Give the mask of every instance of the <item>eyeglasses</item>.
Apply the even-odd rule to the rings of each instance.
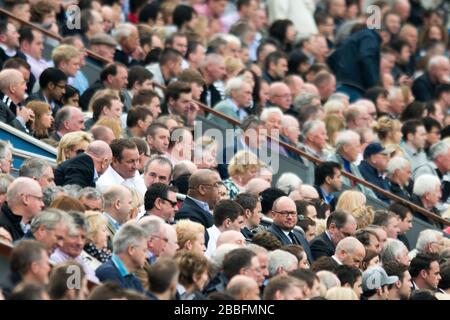
[[[65,89],[66,87],[65,83],[64,85],[60,84],[56,84],[55,86],[59,87],[61,89]]]
[[[292,216],[297,216],[297,212],[295,211],[277,211],[273,210],[273,212],[277,213],[283,216],[288,217],[289,215]]]
[[[200,185],[207,186],[215,188],[219,188],[222,184],[221,182],[217,182],[214,184],[202,184]]]
[[[172,201],[164,197],[160,197],[160,199],[164,200],[170,203],[173,208],[175,208],[177,205],[178,204],[177,201]]]
[[[155,235],[151,237],[156,238],[158,238],[163,241],[167,243],[170,241],[166,238],[164,238],[160,236]]]
[[[43,201],[43,196],[41,196],[30,194],[23,194],[21,195],[30,196],[39,200],[39,201]]]

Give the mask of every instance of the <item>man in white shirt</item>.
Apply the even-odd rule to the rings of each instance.
[[[135,143],[128,139],[115,139],[110,145],[113,155],[113,160],[110,166],[102,176],[97,180],[96,187],[102,192],[109,186],[116,184],[126,186],[132,189],[134,189],[144,197],[147,188],[142,177],[137,170],[139,159],[139,153]]]
[[[42,33],[29,27],[25,27],[20,30],[20,50],[25,54],[27,61],[31,67],[31,71],[36,79],[39,79],[40,75],[46,68],[50,67],[49,63],[45,60],[42,57],[44,46],[43,41],[43,37]]]

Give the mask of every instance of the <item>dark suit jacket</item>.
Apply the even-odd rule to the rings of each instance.
[[[314,259],[311,253],[310,247],[307,241],[301,233],[295,230],[292,230],[294,236],[297,241],[298,242],[294,244],[298,244],[302,246],[306,253],[310,264],[314,261]],[[292,243],[291,239],[287,236],[285,234],[280,227],[275,224],[271,224],[273,225],[266,230],[270,232],[274,235],[281,241],[283,245],[288,245],[292,244]]]
[[[391,180],[390,185],[390,192],[406,200],[411,201],[411,195],[406,188],[403,188],[402,190],[398,184],[394,183]]]
[[[399,234],[397,238],[399,240],[404,243],[408,250],[409,251],[411,251],[411,249],[409,241],[405,234]]]
[[[32,94],[27,98],[26,103],[30,102],[31,101],[40,101],[48,103],[41,89],[38,91]],[[52,110],[53,116],[55,116],[57,112],[61,107],[61,106],[58,102],[54,101],[52,101],[54,105],[54,107]]]
[[[315,237],[310,243],[311,252],[314,259],[316,260],[323,256],[327,256],[330,257],[334,255],[335,251],[335,246],[331,240],[329,238],[325,232],[323,232],[323,233]]]
[[[212,84],[208,86],[206,85],[205,84],[204,89],[200,97],[200,102],[207,105],[212,108],[213,107],[222,100],[222,96],[221,94],[214,85],[215,84]],[[209,103],[208,105],[207,97],[207,91],[210,91],[211,97],[210,105]]]
[[[9,125],[23,132],[28,133],[25,127],[23,127],[21,123],[16,119],[16,115],[15,114],[4,102],[0,100],[0,121]]]
[[[432,83],[427,72],[425,72],[425,73],[417,78],[413,83],[412,90],[413,94],[417,101],[426,102],[430,101],[434,99],[435,89],[436,89],[436,85]]]
[[[120,274],[118,270],[112,261],[113,260],[109,260],[96,269],[95,273],[98,278],[102,283],[107,281],[115,283],[126,289],[130,289],[134,290],[138,292],[145,293],[145,291],[138,279],[132,274],[126,277],[124,277]]]
[[[380,177],[377,170],[373,167],[365,160],[364,159],[358,167],[362,176],[363,176],[366,181],[371,183],[385,190],[389,190],[390,186],[389,185],[389,181],[385,178]],[[375,193],[378,198],[383,201],[388,202],[389,202],[390,199],[381,194],[377,193]]]
[[[21,239],[24,235],[24,233],[20,225],[20,224],[22,217],[14,214],[11,210],[6,202],[2,205],[0,216],[0,227],[2,227],[6,229],[11,235],[13,241],[15,241]]]
[[[136,65],[142,65],[140,62],[132,58],[133,59],[129,59],[130,56],[122,51],[117,49],[115,51],[114,57],[114,61],[119,62],[123,64],[129,68],[130,67]]]
[[[88,109],[89,103],[93,95],[99,90],[105,89],[105,87],[101,81],[99,79],[95,82],[81,95],[79,103],[83,111],[88,111]]]
[[[94,176],[95,169],[94,168],[94,163],[92,159],[89,155],[83,153],[71,159],[67,160],[63,162],[54,170],[55,180],[56,185],[62,186],[70,184],[75,184],[81,186],[82,188],[87,187],[95,187]]]
[[[175,220],[188,219],[192,221],[197,222],[203,225],[207,229],[213,225],[213,221],[211,213],[205,211],[201,208],[191,199],[187,197],[184,201],[182,206],[177,212],[175,216]]]

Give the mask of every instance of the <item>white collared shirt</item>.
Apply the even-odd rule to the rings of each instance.
[[[110,165],[103,175],[101,175],[98,179],[96,184],[96,188],[102,193],[110,186],[114,184],[122,185],[134,189],[140,193],[144,197],[147,189],[145,185],[144,180],[137,170],[135,174],[132,178],[125,179],[121,176]]]
[[[217,241],[221,233],[221,232],[214,224],[213,226],[207,229],[207,230],[209,237],[208,243],[207,245],[207,249],[205,253],[205,255],[209,258],[211,258],[213,254],[216,250]]]

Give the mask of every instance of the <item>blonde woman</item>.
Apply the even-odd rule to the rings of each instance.
[[[381,144],[384,146],[399,145],[401,141],[402,137],[402,131],[401,133],[402,124],[399,120],[393,119],[386,116],[381,116],[378,120],[377,124],[375,125],[374,129],[377,134]]]
[[[337,135],[339,132],[345,129],[345,123],[344,119],[343,119],[338,116],[334,114],[330,114],[325,117],[324,121],[327,133],[328,139],[328,141],[326,145],[326,150],[333,153],[335,152],[335,143]]]
[[[102,263],[108,261],[111,257],[111,252],[107,248],[108,231],[107,224],[108,222],[106,217],[101,213],[97,211],[86,211],[85,215],[88,226],[88,230],[86,236],[86,244],[84,248],[84,251]]]
[[[359,229],[364,228],[373,223],[374,211],[372,207],[366,205],[366,196],[362,192],[351,190],[347,190],[342,193],[339,198],[335,209],[340,209],[346,211],[350,213],[354,216],[357,223],[357,228]]]
[[[329,100],[324,104],[323,109],[324,107],[325,116],[327,116],[334,115],[343,120],[345,119],[345,115],[344,115],[346,110],[344,103],[338,100]]]
[[[34,137],[38,139],[44,139],[49,138],[49,131],[51,128],[54,120],[52,115],[51,106],[44,102],[35,100],[30,102],[25,107],[33,110],[35,117],[34,121],[31,126],[31,131]]]
[[[132,197],[132,208],[129,215],[129,220],[137,219],[138,215],[141,210],[144,211],[143,204],[144,206],[144,200],[142,195],[134,188],[127,188],[130,190]]]
[[[91,134],[81,131],[74,131],[76,132],[71,132],[64,135],[59,142],[56,162],[59,164],[62,162],[72,158],[86,150],[88,146],[93,140]]]
[[[239,193],[244,190],[245,186],[249,181],[257,176],[262,165],[257,156],[251,152],[242,150],[236,153],[234,157],[230,161],[228,168],[228,173],[230,177],[222,182],[228,190],[229,197],[233,201]]]
[[[359,300],[356,294],[353,289],[346,287],[334,287],[330,289],[329,289],[324,297],[328,300]]]
[[[177,235],[178,242],[180,249],[184,249],[190,251],[196,252],[202,254],[206,251],[205,240],[204,234],[205,230],[204,226],[202,224],[189,220],[180,220],[176,223],[175,228]]]
[[[113,131],[114,135],[115,138],[118,139],[122,137],[122,128],[120,120],[115,118],[109,117],[104,117],[102,118],[96,122],[94,126],[98,126],[102,125],[108,127]]]

